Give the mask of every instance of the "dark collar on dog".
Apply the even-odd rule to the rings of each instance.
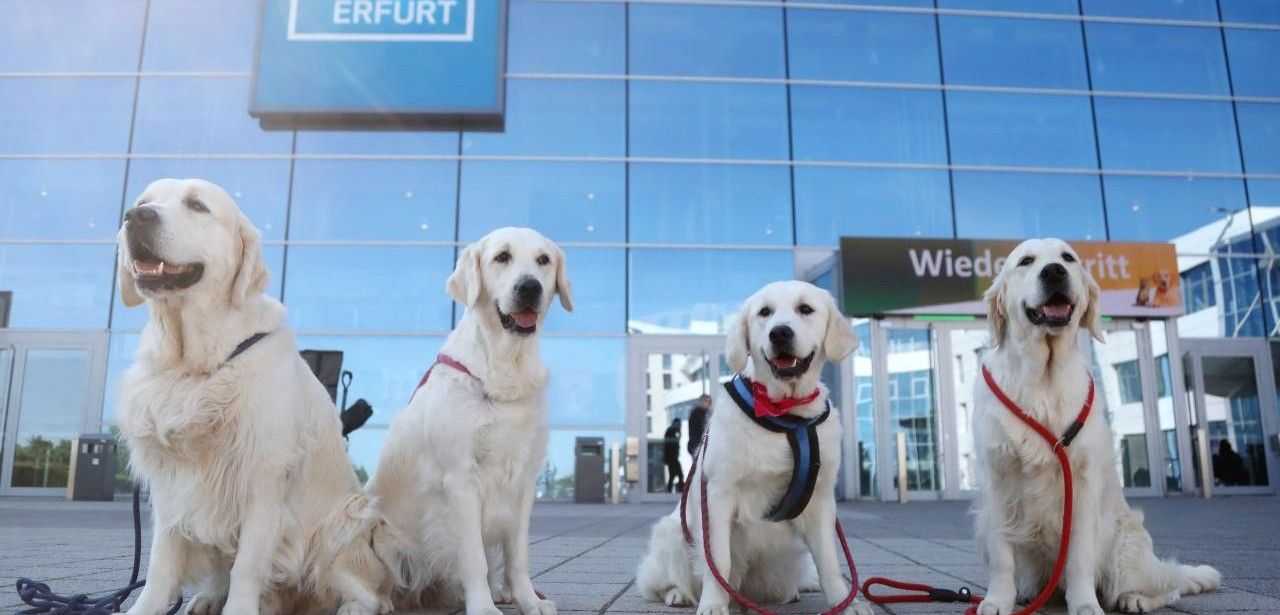
[[[450,356],[442,353],[438,353],[436,360],[426,371],[415,388],[414,393],[428,382],[430,376],[435,367],[442,364],[452,368],[474,379],[479,380],[464,364]]]
[[[804,511],[812,497],[821,464],[817,427],[827,419],[831,413],[830,400],[826,402],[827,407],[821,415],[808,419],[789,414],[774,416],[757,417],[754,408],[754,400],[749,380],[741,376],[736,376],[724,384],[729,395],[744,414],[758,425],[770,431],[786,434],[792,451],[793,469],[790,481],[782,498],[765,517],[771,521],[782,521],[794,519]]]
[[[224,361],[224,364],[229,363],[237,357],[248,350],[257,343],[269,335],[269,332],[259,332],[242,341],[228,356]]]

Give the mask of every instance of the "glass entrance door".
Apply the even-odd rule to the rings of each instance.
[[[1183,340],[1184,362],[1190,411],[1189,419],[1196,486],[1203,487],[1203,478],[1207,473],[1214,494],[1253,493],[1273,493],[1280,478],[1280,453],[1276,446],[1278,423],[1275,383],[1271,376],[1270,354],[1265,340],[1227,339],[1205,340]],[[1202,453],[1199,443],[1202,431],[1207,447]]]
[[[1097,395],[1111,429],[1115,454],[1115,469],[1127,496],[1159,496],[1165,485],[1160,481],[1164,471],[1164,449],[1157,409],[1158,392],[1156,366],[1147,322],[1113,321],[1104,324],[1105,342],[1096,342],[1084,330],[1080,334],[1081,347],[1087,349],[1086,359],[1093,373]]]
[[[645,336],[631,337],[628,357],[629,395],[627,463],[631,485],[632,501],[672,500],[678,495],[689,470],[693,452],[710,412],[719,411],[711,405],[717,396],[719,385],[732,375],[723,358],[724,338],[716,336]]]
[[[99,431],[100,427],[106,356],[106,335],[102,333],[57,333],[0,331],[0,390],[3,407],[3,443],[0,447],[0,494],[28,495],[56,495],[64,492],[69,474],[72,442],[82,433]]]

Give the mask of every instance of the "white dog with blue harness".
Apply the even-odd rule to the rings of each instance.
[[[749,297],[726,335],[726,361],[737,374],[719,394],[700,453],[700,466],[690,471],[686,505],[659,521],[654,528],[648,551],[637,573],[637,587],[644,597],[671,605],[698,605],[698,615],[728,615],[732,595],[719,585],[706,561],[710,559],[733,591],[754,602],[777,603],[795,600],[802,589],[820,586],[829,604],[838,605],[850,594],[838,562],[834,487],[841,458],[842,428],[838,410],[831,406],[819,376],[824,361],[840,362],[857,347],[858,340],[828,292],[803,281],[771,283]],[[844,612],[871,615],[867,604],[854,600]],[[704,557],[703,526],[708,530],[710,558]]]

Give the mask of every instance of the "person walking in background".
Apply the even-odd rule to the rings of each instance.
[[[684,477],[682,466],[679,459],[679,445],[681,433],[681,422],[678,418],[673,420],[671,424],[664,433],[663,450],[663,461],[668,470],[667,492],[672,492],[673,483],[678,491],[683,491]]]
[[[687,450],[691,456],[695,455],[698,448],[701,442],[709,414],[711,410],[712,396],[704,394],[698,398],[696,407],[692,409],[689,418],[690,430],[687,445]]]
[[[1212,465],[1213,472],[1219,483],[1226,486],[1249,485],[1250,479],[1242,457],[1236,452],[1228,441],[1224,439],[1220,441],[1218,454],[1213,456]]]

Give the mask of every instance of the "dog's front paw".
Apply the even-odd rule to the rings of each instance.
[[[344,603],[334,615],[379,615],[379,610],[355,601]]]
[[[218,592],[202,591],[193,597],[186,611],[187,615],[218,615],[223,612],[223,608],[227,600],[227,593]]]
[[[1007,599],[1000,597],[987,596],[980,604],[977,611],[978,615],[1009,615],[1014,612],[1015,605],[1013,599]]]
[[[1087,602],[1083,604],[1074,603],[1074,601],[1068,600],[1068,615],[1104,615],[1105,612],[1095,598],[1092,602]]]
[[[227,600],[223,609],[223,613],[239,615],[258,615],[260,612],[260,600],[257,596],[251,597],[233,596]]]
[[[714,602],[709,603],[703,600],[698,606],[697,611],[697,615],[730,615],[730,607],[728,603]]]
[[[511,604],[513,601],[512,593],[505,584],[498,584],[496,585],[491,585],[490,588],[491,596],[496,604]]]
[[[519,606],[520,610],[523,615],[556,615],[557,611],[555,604],[552,600],[542,599],[536,599],[526,602],[522,602]]]
[[[668,606],[691,606],[693,603],[693,599],[678,588],[673,587],[664,593],[663,598],[663,602]]]
[[[491,602],[488,604],[467,604],[465,609],[466,615],[502,615],[502,612]]]
[[[874,615],[873,611],[869,604],[866,603],[859,600],[854,600],[848,608],[844,611],[843,615]]]

